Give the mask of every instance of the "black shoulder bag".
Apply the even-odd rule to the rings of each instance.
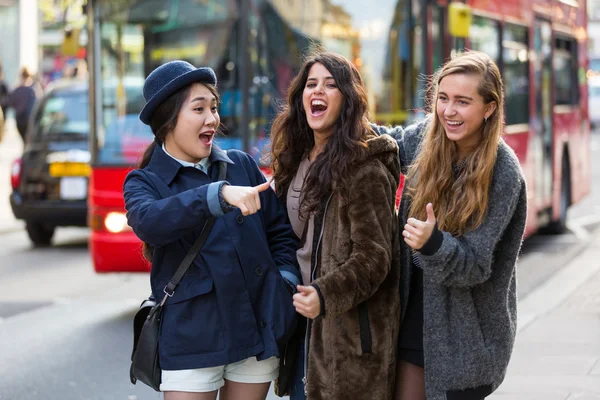
[[[179,266],[173,277],[163,290],[165,295],[159,304],[152,296],[143,302],[134,318],[134,341],[131,359],[130,376],[131,383],[135,384],[138,380],[149,386],[155,390],[160,392],[161,370],[159,362],[158,341],[164,305],[168,298],[173,295],[176,287],[202,248],[215,222],[215,217],[211,217],[206,222],[199,236]],[[227,167],[226,162],[219,162],[219,181],[225,180]]]

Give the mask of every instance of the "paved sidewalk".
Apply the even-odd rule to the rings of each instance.
[[[513,355],[506,380],[489,400],[600,400],[600,232],[596,232],[587,248],[547,282],[519,302],[519,329]]]
[[[16,128],[15,122],[13,118],[8,118],[5,124],[5,133],[3,139],[0,143],[0,234],[23,229],[25,224],[22,221],[15,219],[10,206],[9,197],[11,192],[10,173],[12,162],[21,156],[23,147],[22,140]]]

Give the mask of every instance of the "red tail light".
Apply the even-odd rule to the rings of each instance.
[[[12,163],[11,170],[11,185],[13,190],[17,190],[18,187],[20,183],[21,178],[22,166],[22,161],[21,159],[17,159]]]

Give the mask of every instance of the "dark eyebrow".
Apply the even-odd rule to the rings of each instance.
[[[473,101],[473,98],[466,96],[458,95],[454,97],[458,99],[464,99],[468,100]],[[450,97],[444,92],[439,92],[438,95],[443,95],[447,97]]]
[[[331,79],[335,80],[335,78],[331,76],[327,76],[329,77],[325,77],[325,80]],[[318,79],[316,78],[309,78],[308,77],[307,82],[312,80],[316,81]]]
[[[205,97],[201,96],[197,97],[196,97],[190,101],[190,103],[198,101],[206,101],[207,99]],[[214,97],[212,97],[212,101],[215,102],[216,100],[216,98]]]

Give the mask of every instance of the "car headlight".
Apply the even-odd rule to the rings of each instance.
[[[104,223],[106,230],[112,233],[119,233],[130,229],[127,223],[127,219],[124,213],[116,212],[109,212],[105,218]]]

